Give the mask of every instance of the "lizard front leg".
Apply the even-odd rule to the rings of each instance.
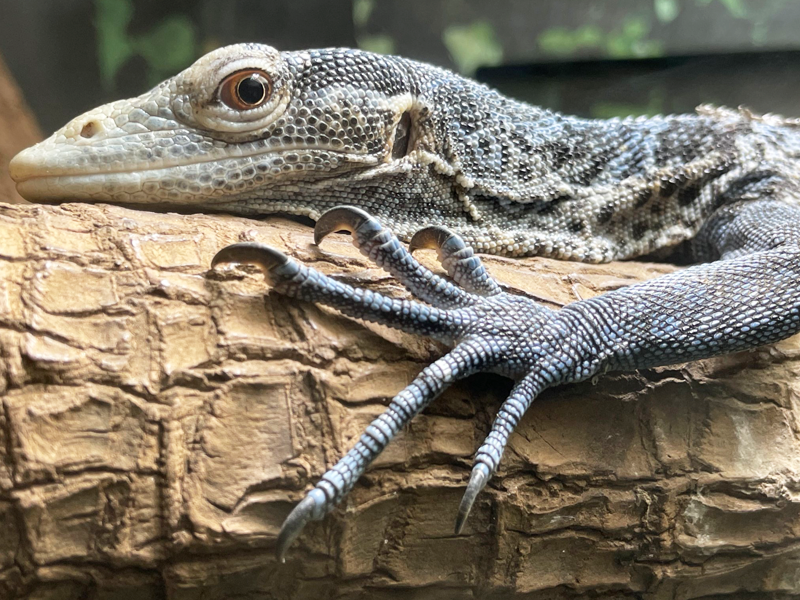
[[[333,227],[321,217],[323,235],[338,228],[371,233],[354,237],[354,243],[427,300],[444,308],[387,297],[337,282],[301,265],[277,251],[263,246],[238,245],[223,249],[213,262],[253,262],[263,266],[277,293],[333,306],[350,315],[438,339],[456,347],[452,352],[425,369],[415,381],[393,399],[387,411],[370,425],[354,448],[330,470],[288,517],[278,539],[278,554],[282,559],[289,545],[309,520],[320,519],[342,499],[373,459],[389,443],[397,431],[453,381],[477,371],[492,371],[517,379],[517,385],[501,407],[490,433],[477,453],[475,466],[459,511],[457,529],[462,527],[474,500],[496,470],[511,432],[536,396],[549,386],[586,379],[603,370],[629,370],[687,361],[753,347],[786,338],[800,330],[800,210],[782,203],[748,203],[723,209],[701,233],[700,244],[717,250],[719,261],[696,266],[660,278],[573,303],[555,312],[528,299],[499,291],[475,257],[467,257],[469,267],[456,268],[458,257],[448,268],[462,283],[483,295],[462,290],[455,294],[436,276],[419,266],[393,237],[360,211],[340,208],[337,219],[350,214],[350,220]],[[462,250],[463,242],[451,242],[449,233],[427,232],[419,245],[438,247],[446,260]]]
[[[292,297],[327,304],[355,317],[377,322],[409,332],[433,337],[456,347],[451,352],[428,367],[392,400],[387,410],[370,425],[353,448],[323,476],[318,484],[292,512],[285,522],[278,540],[278,555],[282,559],[288,547],[308,521],[320,519],[336,505],[352,487],[366,468],[404,425],[454,381],[479,371],[494,371],[517,377],[530,368],[528,356],[516,356],[517,332],[508,327],[504,314],[515,314],[532,330],[543,327],[556,316],[555,312],[524,298],[503,293],[486,272],[481,262],[460,239],[443,230],[428,230],[416,238],[417,247],[437,247],[448,271],[471,292],[464,290],[420,265],[389,231],[382,228],[376,220],[357,208],[340,206],[322,215],[314,229],[317,242],[333,231],[344,230],[351,232],[355,246],[400,280],[413,294],[426,300],[429,304],[391,298],[367,290],[357,289],[327,277],[266,246],[252,243],[235,244],[219,251],[211,265],[233,262],[255,264],[262,268],[275,292]]]

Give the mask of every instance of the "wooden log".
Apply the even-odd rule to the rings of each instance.
[[[262,277],[254,271],[208,272],[210,259],[221,246],[246,239],[269,243],[328,274],[400,296],[402,288],[354,250],[347,236],[332,236],[318,249],[307,227],[276,217],[262,222],[225,216],[157,214],[100,205],[69,204],[60,206],[0,205],[0,588],[1,598],[465,598],[573,598],[592,593],[613,597],[786,597],[800,588],[800,350],[797,338],[751,352],[639,373],[618,374],[548,391],[537,400],[512,438],[500,470],[478,502],[463,536],[452,535],[454,519],[475,452],[511,382],[482,374],[452,387],[394,441],[335,513],[306,529],[282,565],[274,560],[274,542],[283,518],[320,474],[347,450],[364,427],[411,378],[446,349],[432,342],[347,318],[333,310],[268,294]],[[486,258],[489,270],[506,285],[555,306],[672,270],[667,266],[632,262],[590,265],[535,259]],[[439,271],[432,252],[421,252],[422,260]]]

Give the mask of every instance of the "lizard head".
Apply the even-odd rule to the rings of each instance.
[[[213,50],[182,72],[140,96],[103,105],[72,120],[47,139],[19,153],[9,167],[21,195],[32,201],[51,202],[78,201],[216,208],[244,212],[292,212],[313,216],[324,207],[291,202],[293,194],[323,194],[343,179],[364,178],[387,169],[396,169],[412,145],[409,115],[415,110],[409,77],[402,60],[344,48],[284,53],[265,45],[241,44]]]

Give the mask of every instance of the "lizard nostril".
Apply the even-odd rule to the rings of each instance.
[[[99,123],[93,120],[86,123],[82,128],[80,132],[80,136],[84,138],[92,138],[101,129]]]

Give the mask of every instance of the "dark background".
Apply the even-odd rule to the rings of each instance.
[[[109,100],[136,95],[191,63],[198,56],[218,46],[241,41],[263,41],[283,50],[338,45],[395,53],[449,67],[484,80],[516,97],[570,113],[599,117],[691,111],[698,104],[746,105],[756,111],[800,116],[800,2],[791,0],[422,0],[29,0],[0,0],[0,50],[46,132],[53,130],[77,114]]]

